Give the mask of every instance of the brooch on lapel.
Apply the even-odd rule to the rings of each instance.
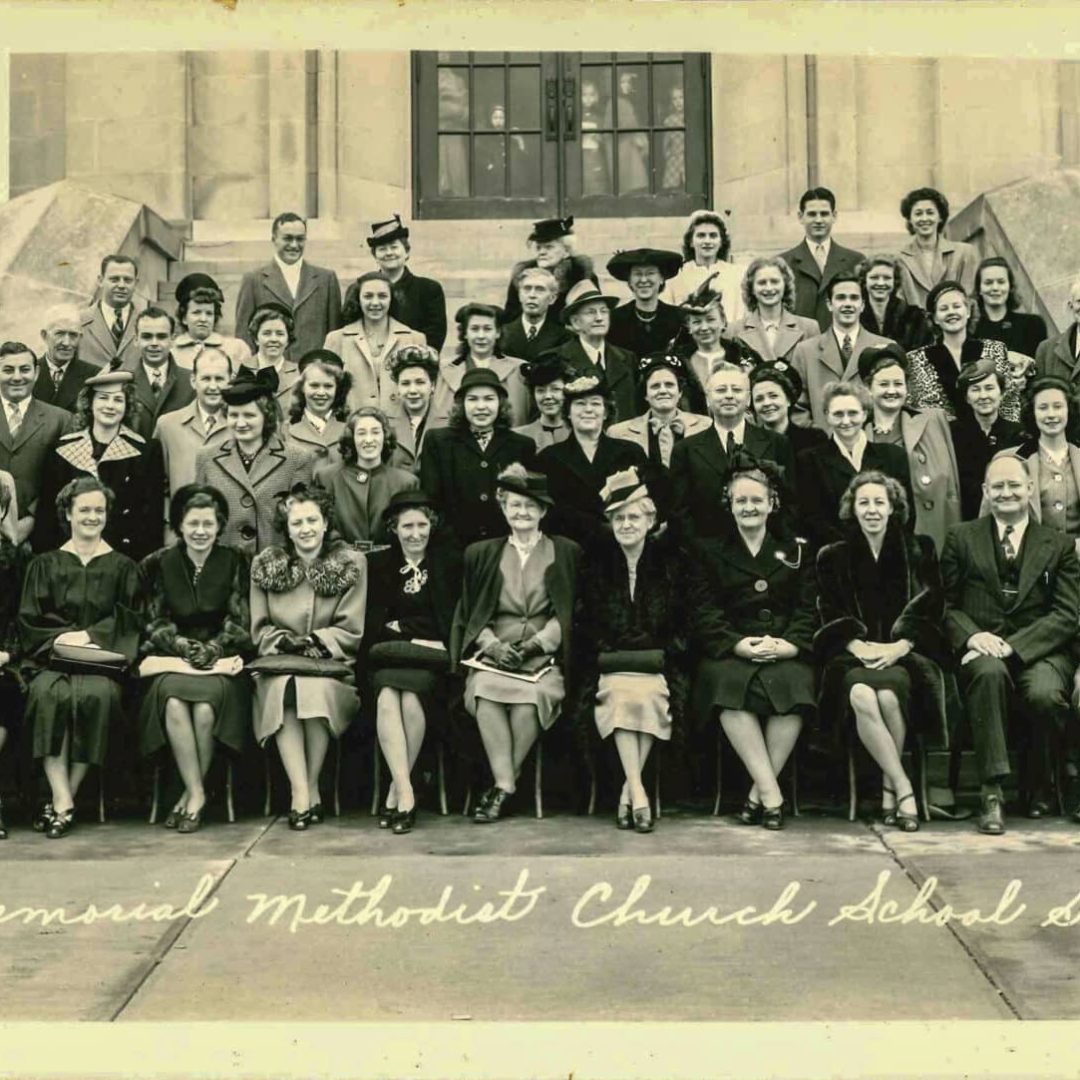
[[[803,550],[808,541],[806,538],[796,536],[794,539],[796,546],[796,551],[794,560],[789,559],[786,552],[779,550],[775,552],[775,558],[789,568],[797,570],[801,567],[803,556]]]

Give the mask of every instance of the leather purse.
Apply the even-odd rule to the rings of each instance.
[[[368,666],[375,670],[382,668],[416,668],[446,673],[449,668],[449,653],[444,649],[438,649],[415,644],[409,640],[380,642],[374,645],[368,653]]]
[[[308,657],[290,654],[274,654],[256,658],[247,664],[247,669],[254,674],[275,675],[289,675],[352,679],[354,672],[351,665],[339,660]]]
[[[600,653],[598,659],[598,669],[600,674],[626,673],[653,674],[663,674],[665,667],[665,655],[662,649],[653,649],[649,650],[620,650]]]
[[[52,670],[69,674],[98,675],[118,679],[122,677],[130,664],[129,658],[124,654],[105,649],[86,646],[54,643],[52,647],[49,666]]]

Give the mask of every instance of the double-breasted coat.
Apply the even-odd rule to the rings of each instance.
[[[340,461],[339,440],[345,429],[345,422],[328,416],[321,432],[317,431],[305,414],[298,421],[290,421],[283,426],[282,435],[287,447],[303,450],[311,454],[315,468],[327,464],[335,464]]]
[[[314,458],[306,451],[286,447],[280,435],[274,434],[258,453],[249,471],[245,469],[240,459],[235,439],[231,438],[218,446],[206,446],[196,455],[196,482],[215,486],[225,497],[229,507],[229,520],[219,539],[220,543],[235,547],[251,556],[272,544],[282,543],[284,539],[274,528],[273,518],[277,494],[289,491],[296,483],[311,482]]]
[[[363,542],[381,543],[385,541],[384,515],[391,498],[400,491],[413,490],[419,486],[419,480],[413,472],[384,463],[372,470],[358,470],[357,466],[338,461],[317,466],[314,475],[314,484],[333,494],[336,522],[341,538],[350,543]]]
[[[794,312],[798,315],[816,320],[821,331],[827,330],[831,322],[831,316],[826,303],[826,287],[833,276],[840,271],[852,273],[865,256],[859,251],[845,247],[832,240],[824,270],[818,264],[805,239],[799,244],[781,255],[793,271],[796,287]]]
[[[388,414],[396,410],[398,401],[397,385],[391,376],[389,362],[399,349],[409,345],[425,345],[424,335],[391,317],[389,321],[389,333],[381,353],[375,354],[367,337],[362,318],[355,321],[329,334],[321,346],[340,355],[345,369],[352,376],[352,385],[348,398],[348,405],[350,412],[363,406],[376,406]]]

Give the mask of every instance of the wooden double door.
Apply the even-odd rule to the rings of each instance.
[[[709,182],[708,54],[432,52],[414,54],[414,158],[418,216],[430,218],[529,218],[573,214],[584,217],[681,215],[706,205]]]

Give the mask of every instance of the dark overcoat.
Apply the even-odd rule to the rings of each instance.
[[[34,398],[48,404],[70,411],[74,409],[77,397],[88,377],[101,373],[98,366],[76,358],[67,363],[58,388],[54,383],[49,373],[47,361],[42,357],[38,363],[38,372],[33,391]]]
[[[846,248],[832,240],[824,271],[819,266],[805,239],[799,245],[785,252],[781,256],[791,268],[795,278],[796,290],[793,312],[798,315],[816,319],[822,332],[830,327],[831,316],[826,303],[826,287],[831,278],[840,271],[852,273],[865,256],[861,252]]]
[[[609,395],[615,406],[616,416],[612,420],[628,419],[636,415],[638,410],[637,369],[637,355],[606,342],[603,349],[604,361],[604,377],[608,387]],[[575,376],[598,375],[597,368],[586,354],[578,338],[574,337],[559,348],[558,353],[571,371],[567,378],[572,380]]]
[[[528,362],[534,361],[544,352],[558,349],[574,337],[554,314],[549,311],[537,335],[531,341],[527,336],[520,316],[503,325],[500,340],[501,347],[506,355],[517,357]]]

